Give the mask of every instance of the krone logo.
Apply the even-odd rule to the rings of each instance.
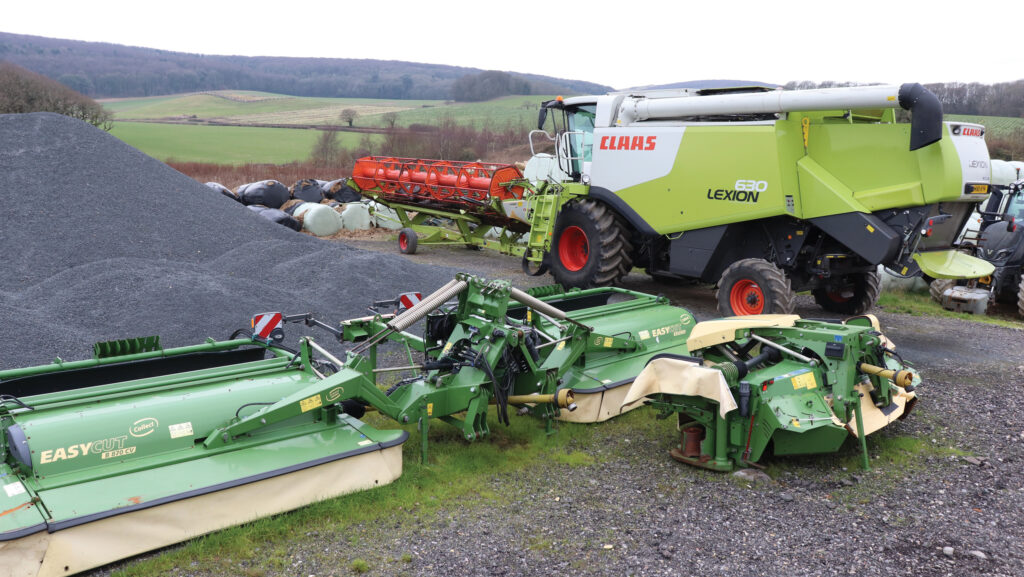
[[[140,419],[132,424],[129,430],[130,434],[134,437],[144,437],[154,432],[158,425],[157,419],[150,417]]]

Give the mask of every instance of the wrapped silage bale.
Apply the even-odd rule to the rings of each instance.
[[[893,274],[886,269],[882,265],[878,265],[878,272],[881,282],[881,289],[885,291],[924,292],[929,292],[929,285],[921,276],[908,278],[900,277]]]
[[[359,202],[345,204],[341,213],[341,217],[344,229],[349,230],[366,230],[372,228],[372,216],[371,218],[369,207],[363,203]]]
[[[360,202],[361,196],[359,192],[347,185],[347,179],[338,179],[325,183],[322,187],[325,198],[334,199],[341,203]]]
[[[403,226],[400,221],[396,212],[390,208],[382,204],[371,201],[367,204],[372,215],[373,225],[380,228],[384,228],[392,230],[400,230]]]
[[[303,229],[317,236],[329,236],[337,233],[342,227],[342,217],[334,210],[328,206],[317,203],[306,202],[296,207],[293,213],[294,216],[301,218]]]
[[[296,231],[301,231],[302,227],[300,222],[290,215],[278,209],[259,205],[248,205],[248,209],[273,222],[283,225]]]
[[[325,198],[322,187],[318,181],[311,179],[302,179],[293,184],[290,190],[292,198],[308,202],[318,203]]]
[[[290,194],[288,188],[278,181],[274,180],[268,180],[245,184],[238,188],[237,193],[244,205],[261,205],[273,209],[277,209],[290,199]]]
[[[219,183],[215,182],[206,182],[205,186],[217,191],[226,196],[236,201],[241,202],[239,196],[233,191]]]
[[[280,206],[280,210],[281,210],[293,216],[295,211],[301,205],[306,203],[305,201],[297,199],[292,199]]]

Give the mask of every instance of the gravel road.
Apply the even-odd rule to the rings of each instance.
[[[953,320],[905,316],[876,311],[888,336],[926,378],[914,415],[879,434],[888,439],[908,438],[915,451],[898,469],[844,470],[834,455],[772,461],[773,478],[757,482],[690,468],[667,458],[676,435],[671,424],[631,431],[615,423],[599,426],[596,445],[572,447],[593,456],[593,463],[567,467],[539,461],[524,474],[492,476],[484,489],[503,498],[484,507],[452,503],[436,514],[407,516],[382,523],[346,526],[340,534],[313,539],[300,535],[278,544],[292,561],[288,570],[266,569],[261,575],[350,575],[352,559],[365,559],[370,575],[1024,575],[1024,331]],[[47,362],[58,354],[81,359],[95,340],[160,333],[168,346],[191,343],[210,335],[223,337],[255,313],[274,308],[343,318],[361,314],[369,298],[390,297],[403,290],[432,291],[459,270],[513,280],[523,287],[550,282],[521,275],[518,260],[485,252],[424,247],[417,256],[398,256],[391,241],[320,241],[273,224],[99,131],[57,115],[0,115],[0,188],[7,216],[0,232],[0,312],[8,337],[0,354],[0,369]],[[713,296],[707,287],[666,285],[632,274],[625,287],[662,294],[704,319],[715,317]],[[199,563],[176,573],[213,576],[238,574],[213,563]],[[808,297],[800,297],[797,313],[823,317]],[[108,575],[116,566],[93,573]]]

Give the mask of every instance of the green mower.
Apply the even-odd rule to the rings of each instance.
[[[4,575],[69,575],[200,535],[344,494],[387,484],[402,474],[401,447],[410,435],[405,430],[380,430],[359,420],[368,409],[418,429],[421,459],[428,460],[427,430],[435,419],[457,428],[468,443],[489,436],[489,411],[504,425],[515,415],[531,415],[553,433],[553,421],[600,422],[649,402],[663,415],[676,414],[684,437],[672,456],[683,462],[717,470],[754,465],[763,455],[835,452],[849,435],[859,438],[866,459],[864,436],[909,413],[916,400],[917,373],[906,367],[869,316],[838,324],[802,320],[794,315],[752,316],[697,323],[692,314],[662,298],[618,288],[517,290],[506,283],[462,274],[430,296],[402,295],[396,311],[332,324],[308,315],[259,314],[238,338],[164,350],[156,337],[97,343],[93,358],[0,372],[0,565]],[[320,328],[347,348],[338,356],[307,335],[293,349],[283,343],[289,322]],[[402,362],[382,367],[398,350]],[[394,373],[386,388],[377,378]],[[422,332],[409,331],[423,320]]]

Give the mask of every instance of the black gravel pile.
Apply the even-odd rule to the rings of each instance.
[[[310,237],[265,220],[193,180],[86,123],[55,114],[39,113],[27,115],[0,115],[0,201],[4,205],[0,239],[0,313],[5,335],[0,353],[0,370],[49,362],[59,355],[66,360],[89,358],[94,341],[159,334],[165,347],[193,344],[209,337],[225,339],[255,313],[276,310],[288,313],[313,312],[333,321],[364,314],[371,301],[411,290],[432,291],[452,278],[454,270],[413,264],[396,255],[374,253]],[[300,325],[289,325],[291,337],[310,330]]]

